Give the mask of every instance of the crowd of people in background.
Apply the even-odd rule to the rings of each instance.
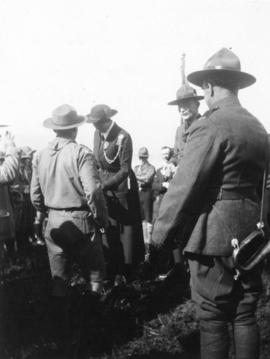
[[[44,244],[42,238],[35,235],[34,227],[35,211],[30,198],[30,186],[32,174],[32,162],[34,151],[28,146],[16,148],[15,145],[8,132],[3,136],[8,138],[10,142],[5,150],[1,145],[0,158],[0,166],[4,171],[4,164],[6,161],[6,157],[10,156],[8,151],[12,146],[17,155],[17,169],[8,182],[6,186],[6,194],[5,198],[1,197],[1,218],[6,218],[6,223],[1,225],[1,253],[7,257],[5,262],[14,263],[19,262],[28,256],[29,248],[32,245]],[[5,142],[6,138],[0,140],[0,141]]]

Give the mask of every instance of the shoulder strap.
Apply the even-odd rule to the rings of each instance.
[[[265,195],[266,179],[266,175],[267,171],[265,168],[263,176],[262,190],[261,199],[260,218],[260,222],[259,222],[262,226],[262,227],[264,226],[263,221],[263,217],[264,201]]]

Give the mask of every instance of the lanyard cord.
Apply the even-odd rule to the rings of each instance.
[[[261,200],[260,217],[260,223],[262,227],[264,226],[263,219],[264,200],[265,196],[266,179],[266,172],[267,172],[265,168],[263,178],[262,191]]]

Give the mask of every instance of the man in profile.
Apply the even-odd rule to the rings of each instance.
[[[241,105],[238,98],[238,90],[252,85],[256,80],[252,75],[241,71],[239,58],[230,50],[223,48],[212,56],[206,63],[203,70],[192,73],[187,77],[190,82],[202,88],[209,111],[198,121],[189,128],[184,153],[176,173],[161,204],[158,218],[155,224],[152,239],[158,245],[173,239],[177,230],[183,232],[180,238],[187,241],[184,251],[189,259],[192,295],[197,305],[197,312],[200,323],[201,341],[201,359],[228,359],[229,343],[228,323],[232,323],[236,358],[259,359],[259,334],[256,322],[255,311],[262,287],[260,267],[256,267],[248,272],[237,277],[232,255],[233,251],[232,239],[238,238],[239,243],[255,230],[260,216],[260,199],[257,194],[261,190],[263,175],[269,160],[269,145],[266,131],[260,122],[245,109]]]
[[[105,104],[98,104],[92,108],[90,114],[87,115],[88,122],[93,124],[95,128],[94,141],[94,154],[97,162],[102,183],[102,188],[105,196],[109,214],[109,225],[106,232],[107,245],[108,249],[108,268],[107,272],[109,279],[113,279],[115,285],[119,285],[125,282],[132,279],[136,265],[142,261],[144,252],[137,181],[131,167],[133,152],[132,139],[129,133],[118,125],[112,118],[119,112]]]

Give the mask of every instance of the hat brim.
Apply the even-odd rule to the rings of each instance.
[[[182,102],[188,99],[193,99],[199,101],[205,98],[203,97],[205,96],[201,96],[197,95],[199,96],[190,96],[182,98],[177,99],[172,101],[167,104],[170,105],[178,105]]]
[[[53,122],[52,118],[49,118],[43,121],[43,126],[50,129],[57,130],[64,130],[78,127],[85,123],[86,122],[86,118],[83,116],[77,116],[77,117],[72,124],[68,125],[64,125],[60,126],[61,125],[57,125]]]
[[[95,117],[90,114],[89,114],[87,115],[86,116],[86,120],[87,118],[86,122],[89,123],[96,123],[103,119],[101,118]],[[118,113],[118,111],[114,109],[111,109],[111,110],[107,118],[108,120],[112,117]]]
[[[21,155],[21,159],[30,159],[34,156],[32,155],[37,151],[33,150],[31,153],[27,154],[23,154]]]
[[[197,71],[193,72],[187,76],[188,81],[197,86],[202,87],[203,81],[213,78],[213,77],[218,79],[219,78],[237,85],[239,89],[242,89],[247,87],[250,86],[256,82],[256,78],[252,75],[248,73],[240,71],[223,69],[208,69],[210,70],[205,70]]]

